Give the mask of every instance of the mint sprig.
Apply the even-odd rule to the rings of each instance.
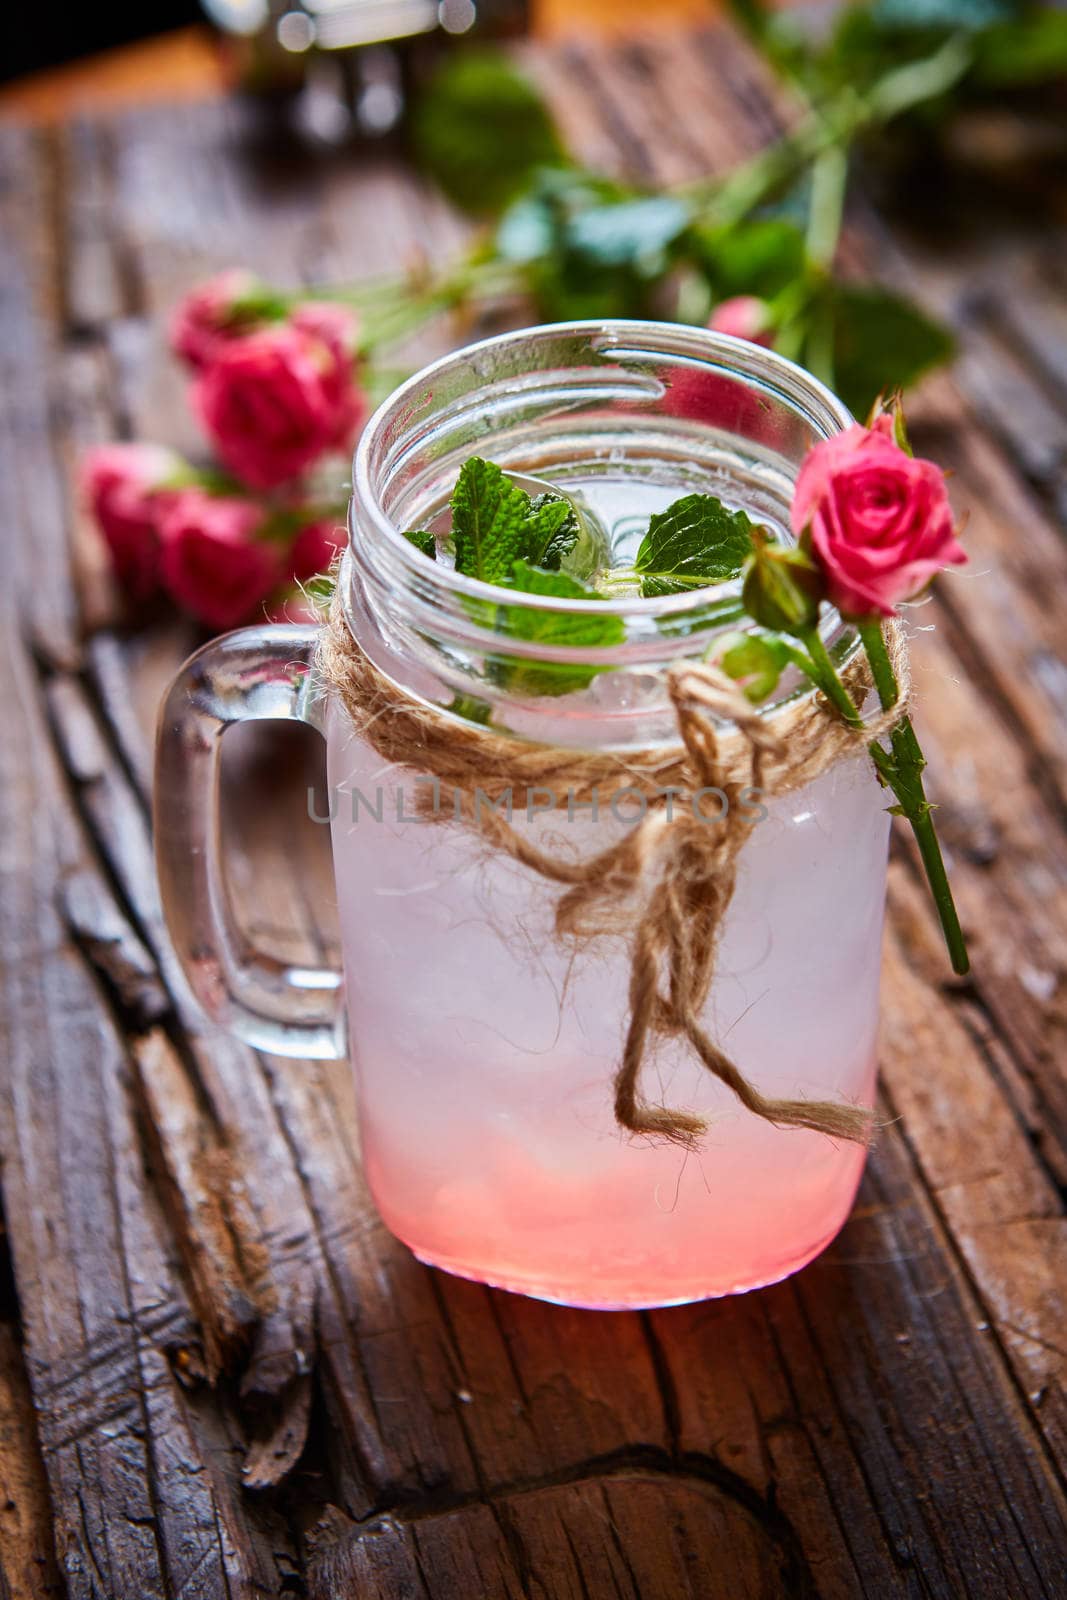
[[[436,560],[437,547],[435,537],[431,531],[424,529],[414,529],[410,530],[403,530],[404,536],[423,554],[432,560]]]
[[[526,526],[531,507],[530,496],[507,478],[499,466],[474,455],[464,463],[451,497],[452,527],[456,571],[487,583],[506,586],[510,582],[512,563],[524,552],[529,531]]]
[[[743,511],[730,511],[713,495],[694,492],[675,501],[663,512],[653,515],[634,562],[643,597],[654,597],[717,585],[737,577],[754,547],[752,523]]]
[[[465,460],[451,497],[452,535],[456,571],[497,586],[511,586],[513,562],[520,559],[549,570],[556,570],[578,541],[580,527],[573,507],[565,497],[546,492],[534,498],[511,480],[497,464],[475,455]],[[408,534],[417,544],[418,537]]]
[[[621,618],[592,612],[586,614],[536,609],[525,606],[503,606],[498,615],[498,630],[515,638],[550,647],[585,648],[609,648],[623,642],[626,633]],[[598,664],[529,662],[517,657],[499,657],[497,665],[509,690],[514,693],[559,695],[584,689],[602,668]],[[596,600],[602,597],[588,586],[564,572],[546,570],[520,558],[513,563],[511,587],[523,593],[570,600]]]
[[[550,571],[559,571],[562,562],[573,550],[578,541],[580,530],[577,514],[568,499],[548,493],[544,493],[532,499],[527,520],[527,546],[523,559],[532,565]]]
[[[473,455],[463,465],[450,499],[452,544],[456,571],[504,590],[567,600],[597,600],[620,592],[620,584],[647,597],[690,592],[739,578],[756,545],[757,531],[744,511],[731,511],[712,494],[688,493],[651,518],[631,572],[602,574],[603,589],[583,582],[563,567],[583,536],[578,511],[567,497],[547,490],[533,498],[495,463]],[[477,620],[496,632],[547,647],[609,648],[623,642],[626,630],[621,618],[572,610],[562,611],[472,599],[466,603]],[[603,667],[591,664],[529,662],[501,653],[494,658],[493,676],[500,685],[523,694],[563,694],[584,688]],[[428,529],[410,529],[404,534],[427,558],[437,559],[437,539]],[[680,637],[713,620],[704,614],[700,619],[664,619],[665,631]],[[739,596],[724,605],[720,623],[741,615]]]

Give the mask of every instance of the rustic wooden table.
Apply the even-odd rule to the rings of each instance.
[[[1003,1600],[1067,1594],[1064,1181],[1067,1176],[1067,740],[1067,556],[1053,521],[1066,504],[1067,320],[1063,308],[1063,206],[1038,229],[984,215],[981,239],[910,242],[872,215],[858,219],[848,249],[915,290],[959,327],[963,351],[952,375],[928,383],[914,409],[920,442],[954,468],[973,563],[943,585],[914,639],[921,720],[976,972],[952,983],[906,839],[893,854],[884,995],[884,1131],[849,1225],[822,1259],[783,1286],[735,1300],[640,1315],[578,1313],[498,1293],[421,1268],[381,1227],[362,1187],[346,1068],[263,1058],[212,1033],[187,1002],[161,927],[147,828],[151,727],[161,686],[191,640],[175,625],[124,633],[106,625],[99,578],[70,485],[76,452],[89,441],[129,433],[195,444],[162,333],[164,311],[198,275],[242,259],[285,281],[386,270],[418,244],[439,255],[462,236],[457,220],[393,157],[286,164],[256,140],[245,109],[221,102],[0,136],[3,363],[0,487],[5,727],[0,744],[3,998],[0,1141],[9,1260],[0,1321],[0,1595],[139,1600],[261,1596],[577,1597],[934,1596]],[[577,151],[599,166],[669,181],[719,168],[764,141],[778,116],[764,75],[729,35],[711,32],[622,45],[537,47],[528,53]],[[300,828],[309,747],[234,734],[228,783],[234,884],[258,936],[285,954],[333,952],[335,919],[322,829]]]

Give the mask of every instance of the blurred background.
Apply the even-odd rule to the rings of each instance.
[[[138,8],[119,0],[71,9],[60,29],[48,11],[21,5],[9,21],[0,73],[0,113],[58,118],[80,107],[216,92],[247,72],[253,57],[274,58],[273,69],[283,79],[284,57],[304,54],[315,32],[335,40],[416,37],[431,29],[458,36],[471,33],[532,33],[543,38],[592,29],[616,34],[635,28],[706,21],[718,8],[715,0],[660,0],[651,8],[646,0],[479,0],[383,0],[309,0],[306,6],[275,0],[160,0]]]

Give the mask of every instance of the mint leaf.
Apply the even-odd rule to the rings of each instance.
[[[491,584],[508,585],[513,562],[526,549],[527,523],[532,502],[524,490],[510,482],[499,466],[474,455],[464,462],[451,497],[452,530],[456,571]]]
[[[436,560],[436,541],[431,531],[423,529],[415,529],[413,530],[403,530],[403,536],[425,555],[432,560]]]
[[[522,556],[532,566],[554,571],[558,571],[564,558],[572,552],[579,538],[580,527],[577,515],[571,503],[562,496],[546,493],[533,498],[526,524],[526,536]]]
[[[563,495],[547,492],[532,499],[524,489],[512,482],[498,465],[475,456],[465,461],[451,499],[452,525],[456,570],[495,585],[509,586],[512,581],[512,563],[520,557],[534,567],[555,571],[577,545],[581,529],[575,509]]]
[[[622,642],[626,634],[620,618],[593,613],[582,614],[536,610],[521,606],[503,606],[500,612],[498,627],[511,636],[541,645],[578,648],[611,647]],[[498,681],[512,693],[561,695],[583,689],[604,667],[569,663],[534,662],[500,655],[496,663]],[[525,593],[566,599],[598,600],[599,594],[566,573],[541,569],[520,558],[513,563],[511,587]]]
[[[745,560],[753,550],[752,525],[744,511],[731,512],[715,496],[694,492],[675,501],[666,510],[651,517],[648,531],[638,550],[634,565],[642,580],[641,592],[644,597],[660,596],[715,585],[739,576]]]

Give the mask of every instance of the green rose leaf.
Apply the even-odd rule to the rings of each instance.
[[[712,283],[716,296],[722,299],[744,294],[770,299],[801,277],[805,266],[805,246],[803,231],[790,221],[762,218],[725,227],[695,229],[695,241],[697,253]]]
[[[873,22],[881,28],[893,31],[904,29],[920,29],[977,32],[993,24],[1010,20],[1021,12],[1019,0],[875,0],[869,11]]]
[[[456,204],[475,214],[497,213],[522,190],[539,167],[564,165],[568,159],[546,106],[534,86],[501,54],[483,49],[463,51],[445,61],[412,105],[411,139],[418,163]]]
[[[634,566],[641,579],[641,595],[652,597],[720,584],[738,576],[753,547],[752,524],[744,511],[729,511],[715,496],[694,492],[675,501],[666,510],[651,517],[648,531],[638,550]]]
[[[571,251],[596,265],[637,267],[651,273],[661,270],[668,250],[690,224],[690,213],[686,204],[673,197],[664,195],[631,199],[612,204],[603,204],[581,211],[571,219],[567,229],[567,243]]]
[[[654,289],[674,257],[690,224],[690,208],[673,196],[641,196],[608,180],[580,170],[543,170],[536,175],[531,191],[515,201],[502,218],[494,244],[502,258],[523,268],[528,290],[546,320],[650,314],[653,310]]]
[[[903,298],[879,288],[838,285],[832,293],[833,351],[836,391],[855,415],[866,415],[879,392],[906,388],[926,371],[950,359],[955,349],[952,333]]]
[[[1040,10],[1026,17],[988,30],[977,41],[973,80],[984,89],[999,89],[1047,82],[1067,75],[1067,11]]]

